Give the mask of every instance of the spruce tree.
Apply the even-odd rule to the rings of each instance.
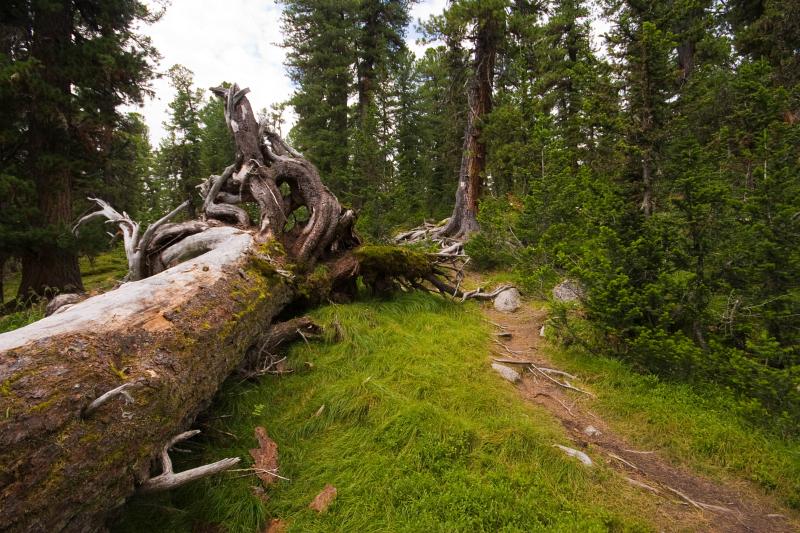
[[[120,123],[119,105],[141,101],[152,73],[151,63],[155,54],[147,39],[134,31],[139,23],[154,20],[143,2],[132,0],[111,0],[100,3],[82,0],[9,0],[0,7],[4,36],[0,53],[0,107],[6,115],[2,124],[2,180],[12,191],[15,215],[10,216],[10,232],[2,232],[3,248],[22,259],[23,273],[18,295],[25,300],[32,294],[43,295],[48,288],[56,290],[78,290],[82,288],[75,243],[69,230],[75,215],[74,199],[83,195],[76,184],[85,172],[90,171],[98,153],[107,148],[107,133]]]
[[[355,193],[347,172],[349,164],[349,141],[348,98],[354,86],[353,67],[357,61],[356,49],[358,0],[282,0],[283,7],[282,22],[285,38],[283,45],[287,50],[286,64],[291,80],[298,86],[290,101],[298,118],[291,135],[292,141],[317,167],[332,190],[348,199]]]
[[[202,103],[202,91],[193,87],[193,72],[181,65],[174,65],[168,72],[171,87],[176,91],[174,98],[169,104],[169,118],[164,124],[168,136],[161,141],[156,157],[156,170],[174,196],[168,210],[186,200],[190,201],[188,211],[190,218],[195,218],[198,205],[197,185],[202,181],[201,170],[201,135],[200,110]]]

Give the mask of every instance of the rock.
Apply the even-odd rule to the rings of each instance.
[[[509,288],[496,296],[494,300],[494,306],[498,311],[505,312],[515,312],[521,305],[521,296],[519,292],[516,288]]]
[[[502,377],[508,381],[514,383],[518,382],[521,379],[519,374],[514,370],[504,365],[497,363],[492,363],[492,368]]]
[[[582,463],[587,466],[593,466],[593,461],[583,452],[575,449],[560,445],[552,445],[562,450],[567,456],[573,457],[577,459]]]
[[[566,279],[553,288],[552,293],[554,299],[558,301],[567,302],[575,302],[580,300],[585,297],[585,290],[581,284],[576,281],[570,279]]]
[[[67,293],[63,294],[60,294],[51,299],[46,306],[45,316],[49,316],[65,310],[70,306],[80,302],[86,298],[86,295],[74,293]]]
[[[309,505],[310,508],[320,513],[324,512],[330,505],[337,496],[337,490],[333,485],[327,484],[324,488]]]
[[[589,425],[583,431],[583,433],[590,437],[594,436],[598,436],[602,434],[601,433],[598,429],[593,426]]]

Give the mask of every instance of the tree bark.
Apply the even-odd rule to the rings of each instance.
[[[41,75],[49,90],[57,91],[62,101],[53,106],[36,106],[35,100],[31,115],[28,148],[32,156],[31,175],[37,192],[39,215],[36,224],[51,232],[53,240],[59,232],[67,233],[72,217],[72,179],[69,163],[69,101],[71,97],[69,80],[59,75],[60,69],[47,69],[46,65],[57,65],[62,61],[61,54],[70,44],[71,14],[67,3],[57,3],[50,6],[40,6],[34,10],[32,55],[45,66]],[[32,295],[44,295],[50,290],[73,292],[83,290],[76,252],[60,245],[56,242],[39,242],[33,250],[22,257],[22,277],[17,296],[25,301]]]
[[[463,239],[480,229],[477,219],[478,203],[481,194],[486,164],[486,145],[481,137],[482,129],[482,120],[492,111],[492,95],[495,61],[497,52],[499,24],[492,16],[478,22],[473,63],[473,74],[468,85],[468,112],[463,144],[461,165],[459,173],[459,179],[455,197],[455,204],[450,220],[440,232],[440,236]]]
[[[296,296],[290,273],[279,268],[283,260],[310,268],[319,260],[330,260],[337,275],[353,278],[359,269],[340,270],[338,266],[360,242],[353,232],[354,212],[343,209],[334,195],[324,186],[314,166],[265,125],[258,126],[244,91],[235,86],[214,91],[226,100],[226,117],[237,146],[237,160],[207,192],[215,196],[203,203],[209,219],[221,213],[209,206],[232,199],[230,193],[222,193],[223,185],[241,191],[236,200],[255,199],[261,212],[258,228],[230,227],[215,221],[163,224],[170,214],[139,236],[138,224],[99,200],[100,211],[83,218],[105,217],[130,233],[125,245],[133,278],[149,276],[75,305],[64,311],[0,337],[0,531],[92,531],[102,529],[105,515],[138,488],[164,484],[149,482],[152,460],[165,455],[164,446],[185,429],[211,399],[222,382],[239,364],[250,346],[259,340],[274,317]],[[286,219],[302,206],[308,208],[310,219],[286,231]],[[196,472],[214,472],[233,463],[231,459]],[[168,473],[169,483],[194,477]],[[65,263],[38,259],[52,270]],[[331,286],[346,284],[345,280],[331,279]],[[280,186],[286,182],[289,193],[282,196]],[[34,258],[26,258],[29,276]]]
[[[185,428],[210,399],[263,329],[291,298],[292,289],[284,278],[253,263],[247,253],[255,247],[252,235],[232,228],[229,237],[214,250],[160,274],[86,300],[63,312],[0,336],[0,412],[0,531],[89,531],[102,529],[105,512],[123,502],[137,486],[150,477],[151,459],[156,458],[165,442]],[[95,398],[123,383],[133,384],[128,390],[133,402],[129,404],[121,397],[113,399],[87,416],[81,414]]]
[[[444,272],[424,253],[382,246],[354,248],[361,244],[353,231],[354,212],[342,208],[335,196],[324,186],[315,167],[265,124],[258,127],[244,93],[235,86],[214,91],[226,100],[226,116],[237,146],[237,161],[217,179],[226,182],[206,190],[214,199],[203,206],[233,199],[220,192],[231,186],[248,191],[262,211],[258,228],[233,227],[213,220],[151,225],[138,240],[138,224],[99,201],[101,211],[86,218],[104,217],[129,229],[129,264],[147,278],[122,284],[119,288],[83,301],[28,326],[0,336],[0,531],[101,531],[107,513],[137,491],[160,490],[232,466],[236,458],[229,458],[183,473],[173,473],[168,455],[169,443],[189,437],[185,430],[254,345],[268,348],[306,324],[301,320],[282,327],[270,324],[290,302],[311,303],[355,290],[356,275],[375,290],[422,288],[424,279],[448,294],[471,297],[436,281]],[[301,291],[303,277],[320,260],[326,263],[327,280],[319,281],[319,295]],[[288,229],[286,223],[301,206],[307,208],[311,218]],[[286,261],[295,264],[291,272],[281,267]],[[245,363],[259,360],[260,351]],[[153,467],[160,458],[162,473]],[[212,220],[213,209],[204,214]]]

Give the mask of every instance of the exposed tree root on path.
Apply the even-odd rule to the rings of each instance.
[[[554,445],[569,444],[569,449],[581,451],[594,461],[603,463],[616,470],[632,485],[650,493],[658,499],[659,515],[652,517],[659,527],[667,531],[681,530],[733,532],[768,531],[772,532],[797,531],[800,526],[800,519],[792,513],[778,508],[774,502],[745,483],[720,483],[711,481],[683,467],[670,464],[656,450],[639,451],[614,432],[610,426],[591,412],[592,392],[583,390],[576,392],[565,386],[568,374],[554,367],[539,348],[544,341],[538,333],[546,318],[546,311],[533,311],[527,306],[512,314],[499,312],[487,305],[484,312],[490,323],[504,334],[504,342],[496,344],[493,360],[525,371],[517,386],[524,398],[544,407],[558,419],[570,434],[572,443],[553,443]],[[569,376],[572,381],[578,382],[580,377]]]

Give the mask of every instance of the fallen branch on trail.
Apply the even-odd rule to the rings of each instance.
[[[527,360],[521,360],[505,358],[493,358],[493,360],[500,363],[521,365],[528,366],[535,366],[540,371],[546,372],[546,373],[559,375],[573,379],[578,379],[573,375],[563,371],[555,369],[539,366],[537,366],[535,362]]]

